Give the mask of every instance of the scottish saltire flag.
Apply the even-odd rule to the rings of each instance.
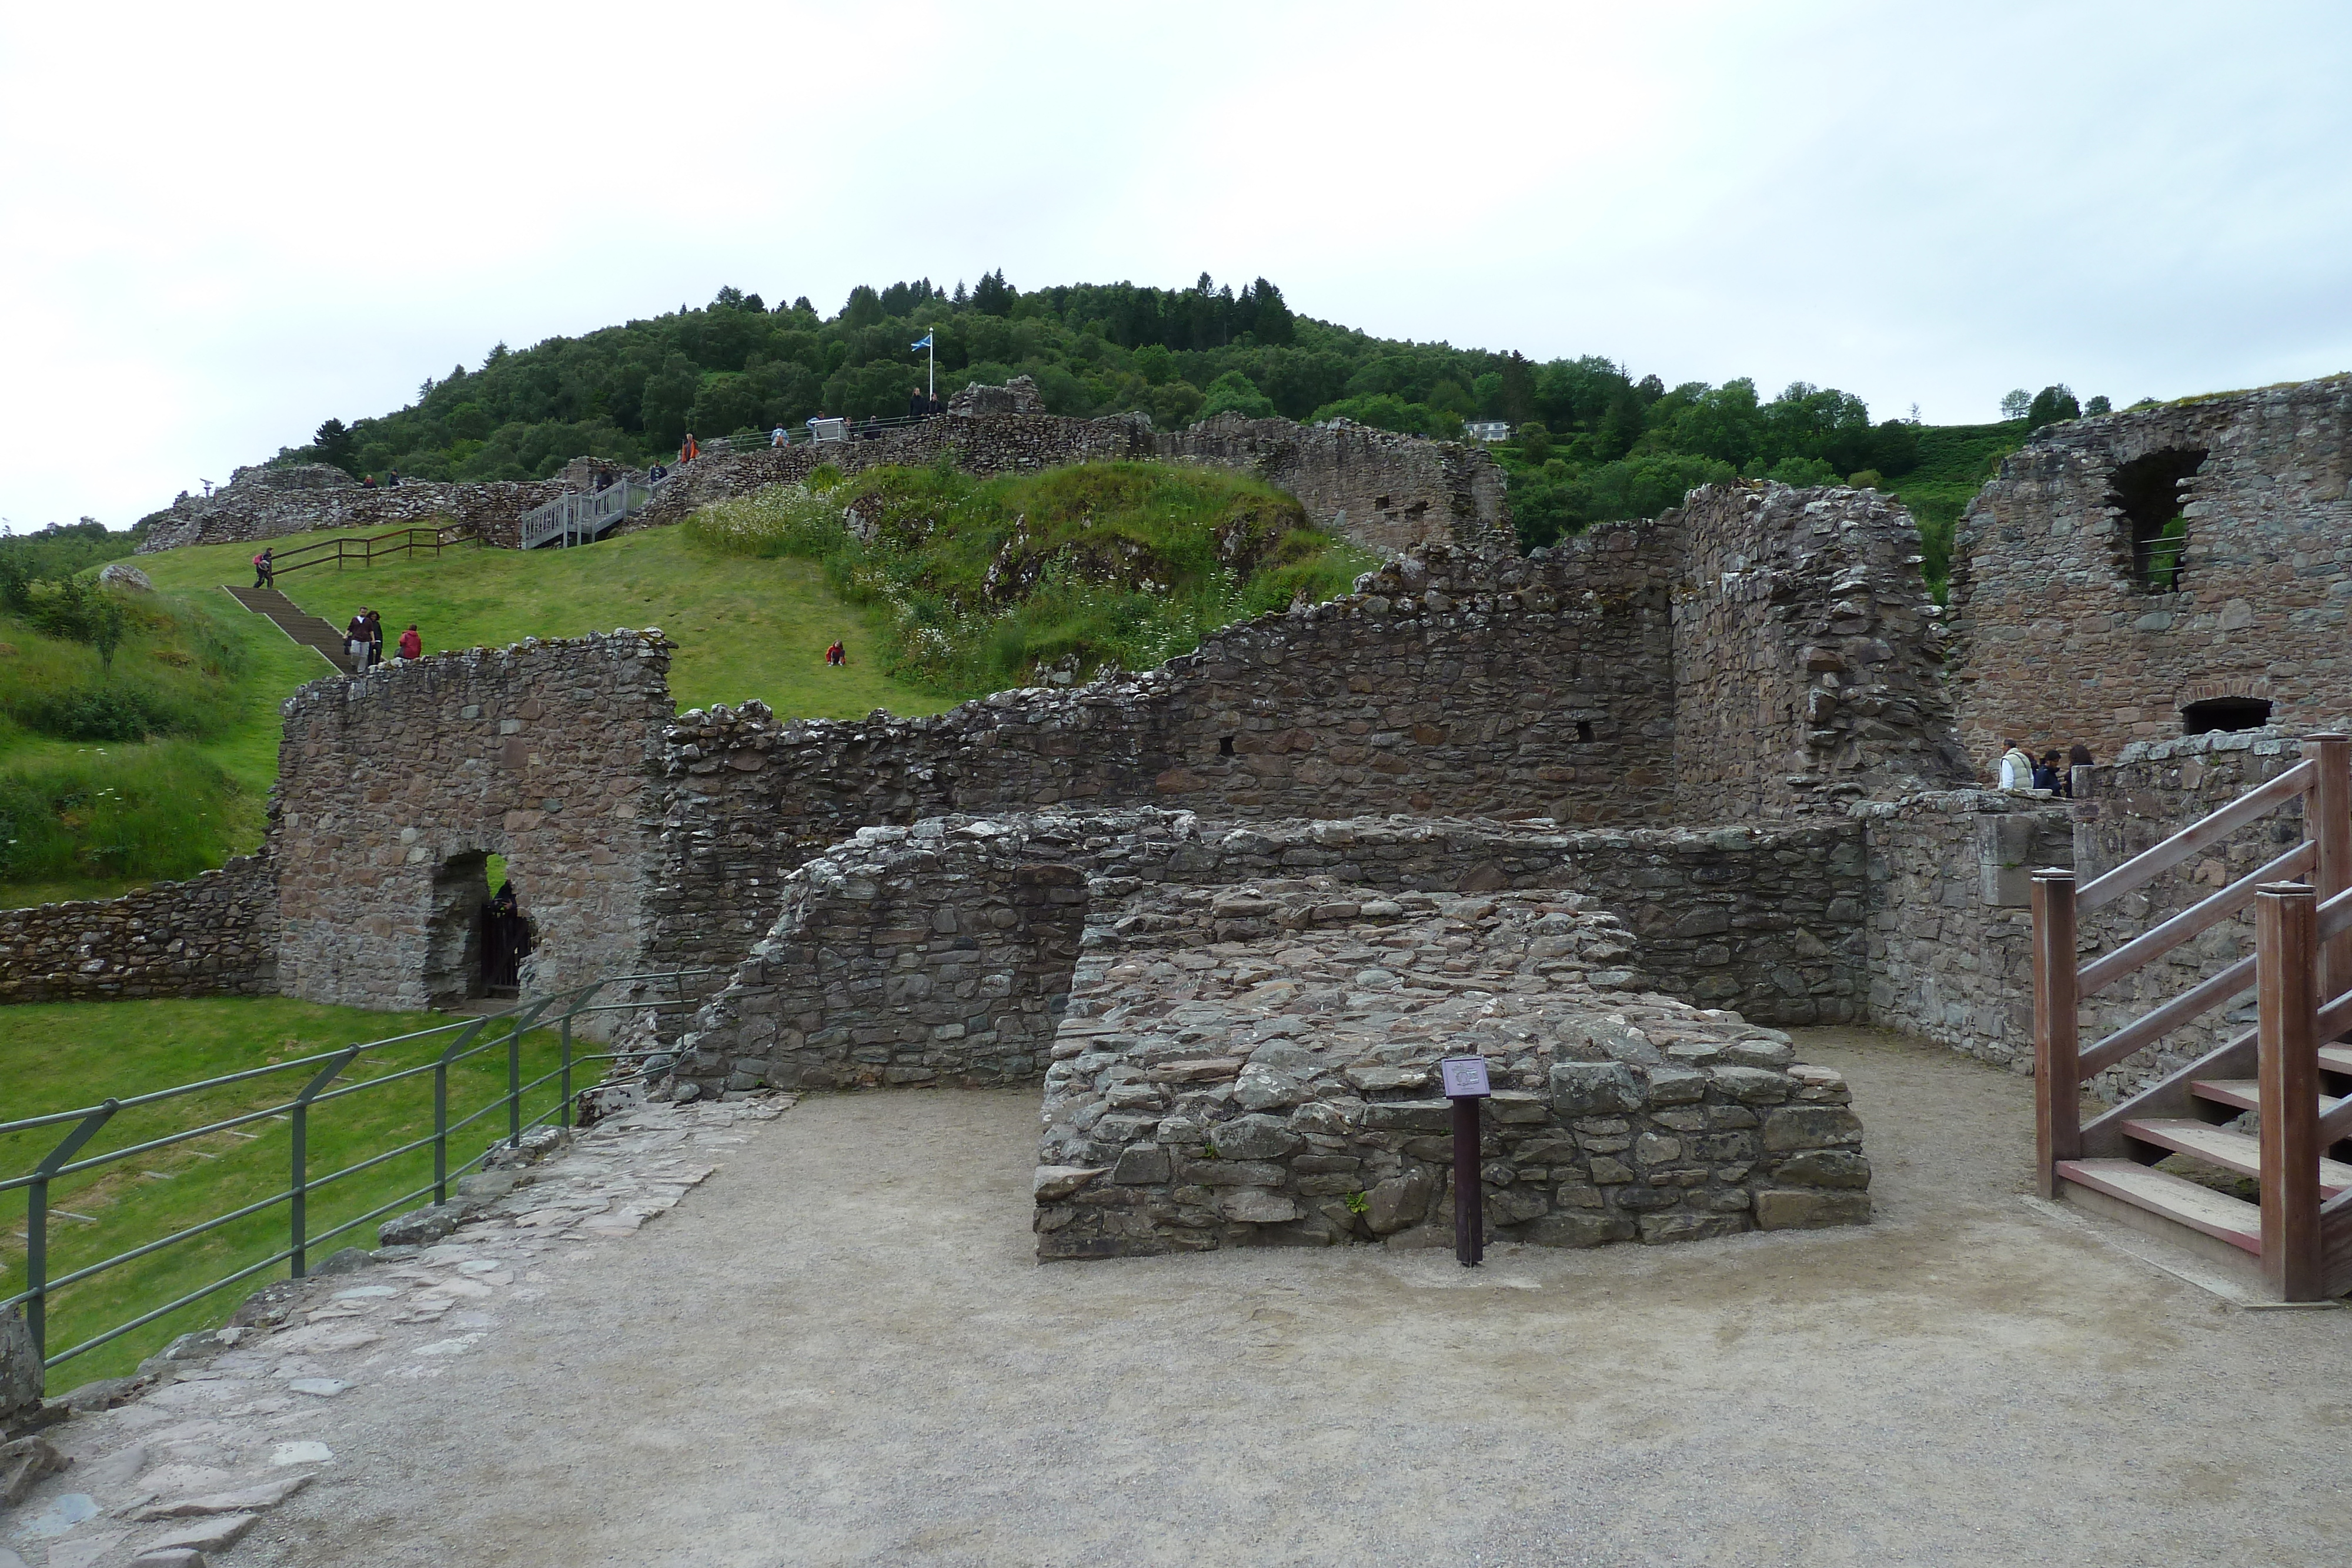
[[[933,347],[933,334],[928,333],[923,339],[910,345],[910,350],[926,349]]]

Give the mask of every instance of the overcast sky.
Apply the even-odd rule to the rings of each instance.
[[[1768,393],[1798,378],[1861,393],[1878,417],[1985,421],[2005,391],[2061,381],[2118,403],[2352,370],[2352,4],[1738,4],[993,5],[238,5],[7,6],[0,39],[0,516],[19,530],[89,513],[116,528],[341,418],[388,412],[458,361],[708,299],[721,284],[837,309],[852,285],[927,276],[945,285],[1002,266],[1013,283],[1275,279],[1297,310],[1378,334],[1558,356],[1599,352],[1673,382],[1752,376]]]

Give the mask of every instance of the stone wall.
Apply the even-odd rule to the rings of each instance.
[[[1657,525],[1679,532],[1683,568],[1674,601],[1675,789],[1679,816],[1690,821],[1780,816],[1807,806],[1967,784],[1971,770],[1952,737],[1952,716],[1943,690],[1941,629],[1919,573],[1916,527],[1904,508],[1873,491],[1839,488],[1796,490],[1779,485],[1730,485],[1701,488]]]
[[[1843,1082],[1834,1071],[1795,1065],[1788,1036],[1626,988],[1624,929],[1577,893],[1406,894],[1380,898],[1318,875],[1220,887],[1148,887],[1121,901],[1108,930],[1098,916],[1052,1053],[1035,1191],[1040,1259],[1096,1258],[1248,1245],[1451,1246],[1453,1113],[1435,1079],[1440,1057],[1483,1056],[1494,1092],[1480,1108],[1485,1221],[1495,1239],[1557,1246],[1682,1241],[1761,1228],[1858,1223],[1869,1218],[1869,1167]]]
[[[1207,827],[1194,814],[1146,810],[1090,814],[929,818],[908,828],[871,828],[800,867],[785,883],[776,926],[691,1024],[679,1072],[703,1093],[761,1082],[786,1087],[870,1085],[896,1082],[1001,1082],[1036,1071],[1044,1028],[1071,973],[1039,957],[1068,954],[1066,919],[1148,885],[1216,885],[1312,874],[1339,888],[1391,893],[1570,889],[1587,896],[1631,933],[1602,977],[1613,987],[1649,986],[1767,1022],[1842,1021],[1861,1016],[1864,870],[1859,838],[1846,823],[1822,822],[1771,830],[1562,833],[1465,821],[1380,820]],[[1055,912],[1030,946],[1021,912],[1043,903]],[[1220,939],[1269,936],[1272,926],[1243,923]],[[984,989],[989,974],[1015,977],[1012,991]],[[1056,883],[1035,868],[1067,867],[1074,881]]]
[[[1252,474],[1298,497],[1317,524],[1384,553],[1434,540],[1505,550],[1515,549],[1503,474],[1482,446],[1438,443],[1344,423],[1328,427],[1225,415],[1182,432],[1156,433],[1139,414],[1086,420],[1008,412],[960,413],[890,431],[874,440],[731,450],[716,442],[621,531],[676,522],[700,506],[802,478],[821,463],[851,472],[883,465],[928,465],[948,452],[966,473],[991,474],[1118,459],[1196,462]],[[206,498],[182,494],[170,507],[151,516],[142,552],[192,544],[255,541],[317,529],[390,528],[439,518],[474,524],[492,545],[515,547],[520,513],[587,483],[580,475],[546,481],[450,484],[405,480],[396,488],[365,488],[333,466],[240,467],[227,485]]]
[[[616,632],[443,654],[310,684],[288,701],[270,842],[279,868],[278,982],[285,995],[378,1008],[441,1005],[478,991],[478,918],[486,854],[503,854],[538,944],[524,980],[541,993],[637,967],[645,946],[649,849],[643,820],[657,737],[672,712],[666,684],[669,645],[656,631]]]
[[[2049,425],[2005,462],[1962,517],[1955,549],[1951,599],[1961,735],[1978,766],[1989,769],[2011,729],[2036,751],[2082,741],[2105,758],[2128,741],[2180,735],[2187,704],[2233,695],[2273,703],[2270,722],[2301,732],[2340,727],[2352,716],[2352,378],[2336,378]],[[2133,514],[2159,522],[2177,504],[2188,528],[2177,581],[2159,574],[2154,592],[2134,559]]]
[[[182,493],[170,507],[142,520],[150,530],[138,548],[142,553],[195,544],[260,541],[320,529],[375,529],[448,521],[472,525],[490,545],[511,549],[518,545],[520,515],[564,492],[562,480],[456,484],[404,480],[396,487],[365,487],[336,467],[316,465],[286,468],[244,466],[208,497]]]
[[[862,827],[950,813],[1166,805],[1223,820],[1354,816],[1378,810],[1548,818],[1575,823],[1664,819],[1670,812],[1672,734],[1666,601],[1648,535],[1604,528],[1544,561],[1475,557],[1442,549],[1367,576],[1357,595],[1228,627],[1159,670],[1075,689],[1032,688],[998,694],[929,718],[776,722],[761,704],[684,713],[665,735],[661,885],[667,890],[660,952],[676,953],[730,909],[775,910],[781,875]]]
[[[226,866],[186,882],[159,883],[111,900],[49,904],[31,908],[0,910],[0,1003],[276,993],[277,900],[270,862],[264,856],[233,858]]]
[[[2267,731],[2215,734],[2129,746],[2116,764],[2075,770],[2076,800],[1969,789],[1853,806],[1867,845],[1871,883],[1868,952],[1870,1018],[2024,1072],[2032,1063],[2030,879],[2034,868],[2071,867],[2080,886],[2247,792],[2301,759],[2295,738]],[[2079,960],[2110,951],[2277,856],[2304,837],[2299,802],[2242,830],[2080,921]],[[2252,907],[2082,1001],[2079,1029],[2086,1047],[2252,952]],[[2136,1091],[2252,1026],[2252,994],[2209,1013],[2094,1081],[2096,1091],[2111,1100]]]

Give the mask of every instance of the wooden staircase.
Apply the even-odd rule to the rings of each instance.
[[[2032,883],[2038,1178],[2042,1191],[2237,1263],[2284,1301],[2318,1301],[2352,1291],[2352,1045],[2337,1043],[2352,1033],[2352,737],[2314,736],[2296,767],[2078,890],[2070,870],[2037,872]],[[2305,839],[2263,866],[2105,954],[2080,962],[2077,915],[2113,902],[2236,831],[2299,800],[2304,802]],[[2080,1001],[2252,904],[2256,917],[2256,950],[2087,1048],[2078,1039]],[[2082,1083],[2251,988],[2256,994],[2258,1024],[2085,1124],[2080,1115]],[[2255,1182],[2255,1201],[2151,1166],[2177,1154]],[[2252,1134],[2230,1126],[2251,1111],[2259,1125]]]
[[[344,674],[357,673],[341,632],[320,617],[303,612],[284,594],[274,589],[253,589],[224,584],[224,591],[247,610],[267,616],[295,643],[312,648]]]

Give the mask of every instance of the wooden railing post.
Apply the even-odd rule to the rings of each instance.
[[[2317,863],[2312,883],[2322,903],[2352,886],[2352,737],[2331,732],[2308,737],[2303,744],[2303,754],[2316,763],[2316,779],[2305,803],[2305,835],[2317,844]],[[2320,998],[2325,1001],[2352,988],[2352,931],[2329,939],[2319,956],[2317,981]]]
[[[2285,1301],[2320,1300],[2321,1270],[2316,1014],[2317,924],[2315,890],[2302,883],[2272,883],[2258,890],[2256,904],[2262,1262],[2266,1278]]]
[[[2057,1194],[2056,1163],[2080,1157],[2082,1145],[2080,1112],[2081,1087],[2076,956],[2076,890],[2073,871],[2053,867],[2033,873],[2031,887],[2035,1068],[2037,1188],[2045,1198]]]

